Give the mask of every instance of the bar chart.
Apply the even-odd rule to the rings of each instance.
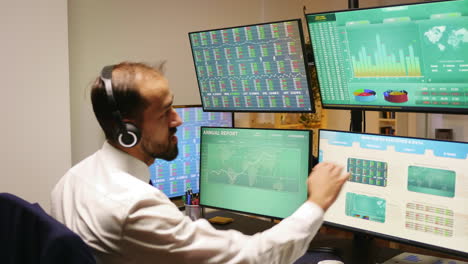
[[[382,41],[380,35],[377,34],[375,38],[375,49],[370,49],[363,46],[360,48],[357,55],[351,55],[354,77],[421,77],[420,57],[415,55],[415,49],[413,45],[408,45],[407,49],[399,48],[397,53],[391,53],[387,47]]]

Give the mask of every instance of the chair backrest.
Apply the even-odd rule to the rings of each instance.
[[[18,264],[41,263],[49,263],[94,264],[96,263],[90,249],[80,237],[65,226],[49,215],[37,204],[32,204],[14,195],[6,193],[0,193],[0,263],[13,263]]]

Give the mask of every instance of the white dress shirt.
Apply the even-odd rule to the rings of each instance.
[[[167,197],[164,193],[148,184],[149,178],[149,169],[143,162],[115,148],[105,142],[101,149],[72,168],[61,179],[52,192],[51,199],[53,216],[82,237],[85,242],[92,248],[99,263],[117,264],[122,263],[235,263],[292,263],[305,253],[311,240],[323,222],[323,210],[314,203],[306,202],[293,214],[270,229],[252,236],[245,235],[235,230],[224,231],[215,229],[204,219],[193,221],[184,215]]]

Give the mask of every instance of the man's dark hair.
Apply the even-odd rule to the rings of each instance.
[[[123,62],[113,67],[112,76],[112,85],[113,95],[117,108],[120,112],[122,119],[129,119],[133,121],[135,126],[140,126],[143,111],[147,108],[148,102],[141,96],[137,81],[142,79],[140,75],[148,75],[160,79],[163,75],[163,70],[164,62],[154,67],[141,63]],[[109,102],[103,81],[98,76],[91,88],[91,99],[94,113],[108,140],[115,142],[119,125],[116,119],[112,114],[113,109]]]

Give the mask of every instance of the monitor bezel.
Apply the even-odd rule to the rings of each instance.
[[[374,237],[396,242],[419,247],[428,249],[457,256],[468,258],[468,251],[466,252],[455,250],[452,249],[429,244],[418,241],[412,240],[390,235],[345,225],[332,222],[328,221],[324,221],[324,225],[338,228],[355,233],[360,234],[370,235]],[[363,133],[348,131],[337,130],[327,129],[318,129],[318,150],[320,150],[320,145],[320,141],[321,131],[329,131],[334,132],[355,134],[376,136],[389,137],[411,139],[446,142],[449,142],[466,144],[468,148],[468,142],[434,139],[406,136],[401,136],[381,134],[371,133]],[[319,152],[319,159],[320,161],[320,151]]]
[[[267,130],[290,131],[300,131],[305,133],[309,135],[308,153],[309,157],[308,162],[308,172],[310,175],[311,167],[311,162],[313,138],[313,131],[304,129],[289,129],[267,128],[258,128],[234,127],[229,129],[255,130]],[[201,186],[202,172],[202,159],[200,155],[200,185],[199,192],[200,202],[200,206],[207,208],[219,209],[232,212],[257,216],[273,219],[280,220],[284,218],[274,216],[259,214],[231,209],[227,208],[219,207],[208,205],[203,204],[201,198],[203,194]],[[200,139],[200,153],[202,152],[203,138],[202,136]],[[213,128],[226,129],[226,127],[207,127],[209,128]],[[207,126],[201,126],[201,133],[205,127]],[[307,201],[308,193],[304,201],[305,202]],[[308,174],[305,180],[310,176]]]
[[[200,104],[189,105],[191,104],[187,105],[173,105],[173,108],[201,108],[203,112],[216,112],[216,111],[208,111],[204,110],[202,105]],[[231,121],[232,126],[230,127],[235,127],[235,112],[231,112],[231,118],[232,122]],[[222,111],[223,112],[229,112],[231,111]],[[217,112],[222,112],[220,111],[218,111]]]
[[[194,108],[201,107],[201,104],[195,104],[181,105],[177,105],[175,104],[171,107],[176,108]]]
[[[198,88],[202,105],[204,111],[211,112],[229,112],[264,113],[316,113],[315,98],[312,91],[311,70],[308,64],[306,51],[305,38],[303,30],[302,21],[300,17],[295,19],[280,20],[276,21],[256,23],[236,26],[217,28],[205,30],[195,31],[189,32],[188,34],[190,45],[190,50],[192,54],[192,59],[195,71],[197,83]],[[252,26],[266,25],[278,23],[284,23],[286,22],[296,22],[298,26],[301,48],[302,48],[303,64],[305,69],[306,75],[307,89],[309,93],[309,98],[311,106],[311,110],[298,110],[288,111],[272,110],[268,111],[268,109],[252,110],[241,108],[243,109],[206,109],[203,100],[202,93],[199,80],[198,72],[196,67],[194,50],[190,36],[194,34],[228,29],[241,28]]]
[[[464,108],[427,107],[421,106],[408,106],[404,107],[398,106],[380,106],[376,105],[344,104],[324,104],[322,96],[320,96],[321,104],[324,109],[352,110],[373,111],[383,111],[404,112],[427,113],[450,114],[464,115],[468,114],[468,105]],[[316,57],[312,43],[312,38],[310,32],[309,21],[308,16],[313,15],[332,14],[336,13],[351,12],[366,10],[392,7],[409,6],[420,5],[435,4],[445,2],[464,1],[462,0],[434,0],[436,1],[413,3],[406,3],[391,5],[376,6],[361,8],[343,9],[328,11],[308,13],[304,14],[309,38],[309,43],[313,56],[313,63],[317,72]],[[319,79],[317,75],[317,82],[319,91],[322,93]]]
[[[210,111],[205,111],[200,104],[190,104],[186,105],[173,105],[171,106],[175,109],[184,108],[198,108],[202,109],[203,112],[212,112]],[[181,199],[185,195],[174,196],[170,196],[165,193],[161,190],[171,201],[177,201]],[[234,112],[232,112],[231,115],[231,127],[224,127],[227,128],[234,128],[235,122],[234,117],[235,119]],[[199,173],[199,179],[200,177],[200,171]],[[154,186],[152,187],[156,188],[158,187]],[[179,147],[179,142],[178,145]],[[153,163],[154,165],[154,162]]]

